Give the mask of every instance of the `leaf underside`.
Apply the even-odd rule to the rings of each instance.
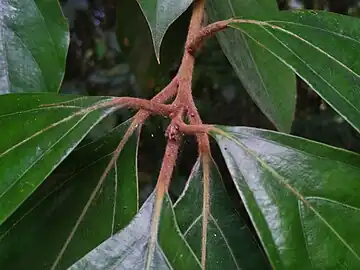
[[[152,39],[147,22],[142,13],[140,7],[136,1],[130,0],[121,0],[117,5],[117,21],[116,32],[119,44],[123,53],[126,57],[129,64],[136,78],[136,80],[142,89],[151,89],[154,87],[161,88],[168,84],[169,76],[170,71],[179,60],[180,60],[186,37],[186,30],[188,26],[192,10],[188,9],[170,26],[162,42],[160,54],[161,60],[159,64],[156,58]]]
[[[165,196],[161,212],[161,220],[159,232],[159,239],[155,244],[155,248],[153,253],[149,255],[149,242],[152,234],[151,225],[153,219],[154,209],[156,198],[154,191],[145,202],[135,217],[127,227],[104,242],[85,256],[71,267],[69,269],[73,270],[80,269],[145,269],[146,265],[150,265],[150,269],[200,269],[199,264],[184,240],[182,238],[177,228],[171,203],[169,198]]]
[[[151,1],[145,0],[137,0],[138,3],[147,21],[148,25],[150,29],[152,39],[155,52],[156,59],[160,62],[160,47],[166,32],[170,26],[170,25],[174,23],[178,18],[191,4],[193,0],[155,0]]]

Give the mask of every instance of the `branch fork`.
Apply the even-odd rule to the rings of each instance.
[[[90,206],[98,191],[99,191],[109,172],[114,166],[118,157],[124,146],[133,133],[138,130],[150,115],[155,114],[171,118],[171,122],[167,128],[165,134],[167,138],[167,143],[156,187],[156,197],[154,219],[151,231],[157,232],[161,211],[162,202],[170,184],[171,178],[177,159],[182,140],[182,136],[185,134],[195,135],[198,143],[198,151],[204,169],[203,176],[204,187],[203,198],[202,244],[201,257],[201,267],[205,270],[206,262],[207,228],[210,209],[209,161],[211,158],[210,145],[207,133],[215,126],[203,124],[193,99],[192,92],[192,79],[195,60],[194,55],[205,39],[226,28],[232,20],[221,21],[202,27],[201,24],[204,12],[205,0],[195,0],[193,7],[193,11],[189,26],[188,33],[184,53],[180,67],[177,74],[165,88],[150,100],[128,97],[119,97],[92,106],[79,111],[74,114],[83,114],[98,109],[110,107],[117,108],[126,107],[139,110],[135,115],[131,124],[114,152],[113,156],[96,187],[90,196],[77,221],[55,261],[51,269],[55,269]],[[156,243],[156,233],[151,233],[150,246],[149,250],[154,250],[154,243]],[[175,96],[174,101],[170,104],[164,104],[168,101]],[[184,117],[188,120],[189,124],[184,123]]]

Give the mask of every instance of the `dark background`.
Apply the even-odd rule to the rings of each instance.
[[[115,0],[70,0],[61,2],[64,14],[68,18],[71,31],[71,43],[67,59],[66,74],[61,89],[61,93],[73,93],[85,95],[102,95],[151,97],[158,89],[156,83],[147,87],[140,86],[137,82],[125,55],[118,45],[115,31],[116,21],[116,9]],[[204,122],[226,125],[249,126],[271,129],[275,129],[253,102],[244,89],[218,45],[216,38],[212,38],[207,41],[197,59],[193,88],[194,97]],[[297,83],[297,105],[295,118],[291,133],[300,136],[328,144],[348,149],[360,153],[360,137],[358,133],[330,108],[298,78]],[[165,144],[164,131],[167,124],[166,120],[159,118],[153,118],[144,126],[139,154],[139,178],[142,185],[142,200],[150,192],[156,180]],[[284,9],[298,8],[319,9],[355,16],[360,15],[360,1],[354,0],[310,0],[296,1],[278,0],[279,8]],[[178,195],[196,158],[196,146],[192,138],[185,138],[179,166],[177,167],[171,190],[174,196]],[[107,119],[89,135],[95,138],[100,136],[116,124],[125,120],[134,113],[130,111],[121,111],[115,116]],[[232,191],[231,184],[223,163],[216,147],[214,146],[214,156],[224,174],[224,179]],[[169,81],[176,72],[176,62],[173,69],[169,69],[162,80]]]

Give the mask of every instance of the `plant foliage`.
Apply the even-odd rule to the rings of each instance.
[[[116,5],[117,39],[141,87],[153,88],[153,84],[162,85],[165,72],[182,58],[177,73],[151,100],[131,97],[92,96],[76,96],[57,93],[62,80],[69,41],[69,30],[57,2],[42,0],[0,0],[0,125],[3,135],[0,140],[0,269],[124,269],[360,269],[360,240],[359,236],[360,212],[360,156],[352,152],[290,135],[296,102],[296,74],[358,132],[360,128],[359,51],[360,21],[354,17],[313,10],[279,11],[275,1],[224,0],[152,0],[122,1]],[[195,62],[205,40],[215,34],[234,71],[256,104],[278,131],[246,127],[204,124],[194,101],[192,86]],[[142,204],[139,196],[138,171],[138,150],[141,145],[145,120],[152,115],[159,115],[171,119],[165,131],[167,142],[155,188]],[[184,136],[195,136],[198,148],[198,156],[179,196],[172,196],[170,189],[174,169],[177,164]],[[136,109],[137,113],[94,138],[90,133],[119,109]],[[212,155],[209,138],[220,151],[226,166],[221,171]],[[224,183],[222,173],[228,173],[232,183]],[[246,210],[242,212],[238,205],[244,205]]]

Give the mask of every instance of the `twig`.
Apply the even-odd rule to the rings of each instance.
[[[229,19],[231,20],[218,21],[214,23],[208,25],[202,28],[194,38],[187,44],[186,48],[189,53],[193,55],[195,54],[195,53],[200,47],[205,39],[214,35],[218,32],[223,30],[227,28],[228,24],[233,20]]]

